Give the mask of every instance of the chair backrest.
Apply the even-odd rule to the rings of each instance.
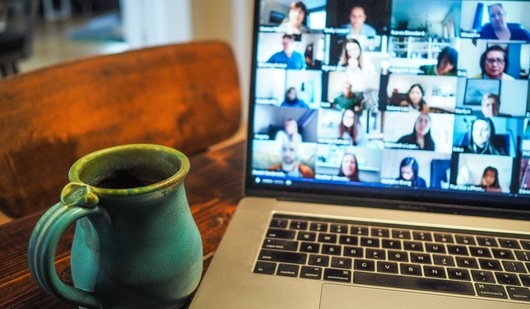
[[[57,202],[61,189],[67,182],[67,172],[72,163],[80,157],[95,150],[115,145],[134,143],[153,143],[174,147],[189,155],[205,150],[209,146],[233,135],[240,125],[241,104],[237,69],[233,53],[227,45],[219,42],[196,42],[135,50],[117,54],[93,57],[46,68],[0,81],[0,210],[9,216],[16,217],[48,207]]]
[[[36,20],[38,14],[39,0],[0,0],[0,13],[5,15],[6,19],[4,27],[0,33],[0,62],[6,63],[15,61],[29,57],[33,51],[33,46]]]

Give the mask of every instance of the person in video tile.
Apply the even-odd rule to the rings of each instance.
[[[504,8],[501,3],[495,3],[495,4],[488,6],[488,12],[490,23],[484,26],[481,30],[481,38],[486,39],[513,40],[517,40],[530,41],[530,32],[520,26],[514,27],[508,25],[507,20],[507,14]]]
[[[367,16],[364,8],[360,6],[355,6],[351,9],[349,17],[350,23],[343,26],[343,28],[350,28],[350,36],[361,35],[371,37],[376,36],[376,31],[373,27],[366,23]]]
[[[359,41],[353,38],[347,38],[344,43],[339,65],[346,66],[346,72],[350,81],[362,78],[362,74],[375,72],[375,70],[371,60],[364,56],[362,52],[362,48]]]
[[[358,94],[352,91],[352,83],[346,82],[343,87],[343,93],[334,99],[333,104],[332,102],[332,107],[338,109],[350,109],[356,112],[360,112],[363,99],[363,95],[360,93]]]
[[[476,76],[476,78],[510,80],[514,80],[514,78],[506,73],[508,66],[508,62],[507,53],[505,49],[498,45],[494,45],[487,48],[485,52],[481,56],[480,61],[480,65],[482,72],[480,75]]]
[[[403,106],[408,106],[412,110],[416,110],[420,112],[425,113],[429,112],[429,107],[426,102],[423,98],[425,93],[423,87],[419,84],[413,84],[409,89],[408,94],[408,98],[399,104]]]
[[[420,67],[420,71],[421,69],[425,75],[436,75],[457,76],[457,71],[458,51],[451,47],[446,47],[441,50],[438,56],[436,65],[425,65]]]
[[[349,141],[351,145],[359,145],[363,140],[362,135],[359,129],[359,122],[353,110],[349,109],[345,109],[342,114],[341,121],[339,125],[339,138],[345,140]]]
[[[510,117],[510,115],[506,114],[502,114],[499,112],[500,108],[500,99],[498,95],[491,93],[487,93],[482,96],[481,103],[481,110],[484,117],[495,117],[499,116],[504,117]]]
[[[281,103],[281,107],[290,107],[305,108],[309,108],[309,106],[302,100],[297,97],[297,90],[293,87],[291,87],[286,90],[284,101]]]
[[[300,162],[299,157],[299,153],[300,143],[294,142],[284,142],[281,147],[281,162],[273,165],[268,168],[271,171],[278,171],[282,172],[287,176],[309,178],[314,178],[314,172],[312,168]]]
[[[501,188],[499,182],[498,174],[498,170],[493,167],[489,166],[487,167],[486,167],[481,178],[481,182],[478,186],[484,189],[488,192],[501,192]]]
[[[309,33],[309,29],[304,25],[304,21],[306,17],[307,13],[307,9],[305,4],[301,1],[291,2],[288,18],[281,23],[277,31],[288,34],[292,34],[299,35],[303,33]]]
[[[278,131],[274,139],[282,144],[286,142],[296,142],[301,143],[302,141],[302,137],[300,133],[298,131],[298,125],[297,121],[291,118],[289,118],[285,120],[284,125],[284,129]]]
[[[412,144],[418,146],[418,150],[435,150],[435,143],[431,135],[431,119],[429,115],[425,113],[421,113],[418,117],[415,122],[413,132],[410,134],[401,137],[397,142],[403,144]]]
[[[417,160],[411,157],[407,157],[401,160],[398,180],[409,181],[412,187],[426,187],[426,181],[422,178],[418,176],[419,168],[419,164],[418,166]]]
[[[469,153],[483,154],[498,155],[506,155],[503,149],[495,146],[492,142],[492,136],[495,136],[495,130],[494,125],[490,118],[477,118],[471,123],[470,130],[470,139],[468,145],[464,148],[464,152]]]
[[[355,155],[351,153],[345,153],[342,158],[338,176],[347,177],[350,181],[359,182],[359,171],[357,167],[357,159]]]
[[[282,38],[282,50],[272,55],[267,61],[267,63],[273,63],[286,64],[286,69],[302,69],[306,67],[305,57],[300,53],[294,50],[295,44],[295,39],[294,35],[285,34]]]

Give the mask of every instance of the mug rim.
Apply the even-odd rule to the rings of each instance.
[[[107,196],[126,196],[152,193],[172,186],[182,181],[189,171],[190,165],[189,160],[185,154],[173,148],[155,144],[126,144],[100,149],[87,154],[78,159],[71,167],[68,173],[69,182],[75,182],[83,184],[93,188],[98,195]],[[132,150],[141,150],[156,151],[171,155],[180,162],[180,166],[176,172],[170,176],[158,182],[144,186],[123,189],[103,188],[86,182],[80,179],[81,173],[88,162],[90,162],[97,158],[103,157],[113,153],[124,151],[130,151]]]

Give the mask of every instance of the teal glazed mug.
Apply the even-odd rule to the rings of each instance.
[[[81,307],[98,308],[177,308],[184,305],[199,283],[202,273],[202,242],[198,228],[192,216],[186,196],[183,181],[189,170],[189,161],[184,154],[171,148],[147,144],[135,144],[108,148],[86,155],[73,164],[69,172],[70,183],[66,185],[61,194],[61,201],[49,209],[39,220],[30,239],[28,253],[29,268],[33,277],[42,288],[52,295]],[[60,280],[54,265],[56,249],[61,236],[67,227],[76,221],[75,233],[71,251],[71,269],[74,286],[66,284]]]

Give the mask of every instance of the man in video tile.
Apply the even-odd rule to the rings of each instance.
[[[286,64],[288,69],[302,69],[306,67],[306,63],[303,55],[300,53],[294,50],[295,44],[295,35],[284,34],[282,38],[282,50],[272,55],[267,61],[267,63],[275,63]]]

